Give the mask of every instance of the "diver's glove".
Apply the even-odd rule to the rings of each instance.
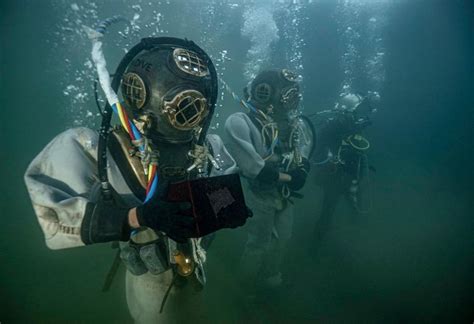
[[[277,167],[273,164],[268,164],[266,162],[264,166],[256,177],[257,180],[264,183],[274,183],[278,182],[279,176],[279,171]]]
[[[128,213],[130,208],[127,207],[117,192],[112,188],[110,190],[110,197],[107,197],[101,192],[99,199],[96,203],[87,203],[85,215],[81,225],[81,230],[80,234],[82,240],[86,245],[90,244],[107,242],[112,241],[129,241],[131,228],[128,223]]]
[[[310,170],[310,166],[309,161],[305,158],[303,158],[302,162],[298,167],[287,172],[291,177],[291,180],[288,184],[288,188],[293,191],[297,191],[303,188],[305,184],[307,177],[308,174]]]
[[[154,196],[147,202],[136,208],[137,219],[140,226],[145,226],[164,233],[173,240],[177,242],[184,243],[188,238],[197,237],[195,221],[190,211],[191,205],[189,202],[171,202],[160,199],[156,196]]]

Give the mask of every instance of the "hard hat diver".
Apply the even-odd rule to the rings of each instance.
[[[309,169],[308,159],[313,146],[313,131],[307,120],[298,115],[298,107],[301,95],[298,74],[286,69],[271,69],[261,71],[251,82],[250,86],[244,90],[245,106],[249,108],[249,113],[238,112],[227,118],[225,129],[228,140],[227,145],[239,168],[241,174],[247,181],[246,200],[254,215],[247,223],[247,242],[242,256],[243,280],[249,287],[250,294],[262,292],[264,294],[270,289],[280,286],[282,282],[281,266],[285,249],[292,233],[294,198],[302,196],[297,192],[304,187]]]
[[[235,163],[217,135],[206,135],[217,99],[217,81],[215,68],[209,56],[192,41],[169,37],[144,39],[127,53],[120,63],[110,86],[107,74],[100,80],[108,100],[100,133],[84,127],[70,129],[58,135],[32,161],[25,173],[25,182],[48,247],[52,249],[61,249],[120,240],[120,256],[127,267],[126,278],[126,296],[131,315],[136,322],[170,321],[174,314],[160,313],[160,304],[171,284],[180,278],[201,288],[206,280],[204,269],[206,237],[200,237],[190,203],[168,200],[167,192],[171,185],[181,181],[229,174],[235,170]],[[91,32],[99,73],[106,71],[100,48],[100,35]],[[109,130],[112,108],[117,112],[122,124]],[[246,217],[219,224],[223,227],[237,227],[245,222]],[[123,103],[118,94],[119,86]]]

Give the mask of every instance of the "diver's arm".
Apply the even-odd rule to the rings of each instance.
[[[243,176],[253,179],[268,183],[272,183],[280,181],[288,181],[292,179],[286,174],[280,173],[277,167],[272,164],[267,164],[266,162],[255,149],[251,136],[251,130],[243,114],[234,114],[229,117],[225,124],[225,130],[229,139],[228,146],[229,150],[236,162]]]
[[[151,199],[146,203],[131,210],[122,201],[122,197],[111,188],[111,197],[105,198],[101,193],[96,164],[98,134],[87,128],[79,128],[69,130],[57,136],[30,164],[25,174],[25,180],[36,215],[44,233],[47,246],[52,249],[60,249],[119,240],[125,241],[129,239],[131,229],[143,226],[167,233],[170,237],[178,241],[195,236],[193,219],[186,215],[181,214],[182,209],[190,208],[186,204],[166,202],[158,199]]]
[[[63,132],[53,139],[31,163],[26,171],[24,178],[39,223],[44,233],[47,246],[52,249],[61,249],[85,245],[81,237],[81,225],[89,205],[97,200],[99,192],[99,184],[96,165],[97,134],[91,130],[84,128],[78,128]]]
[[[86,128],[77,128],[66,131],[54,138],[32,162],[25,173],[25,180],[34,209],[44,233],[47,246],[52,249],[68,248],[90,244],[120,240],[127,241],[130,235],[130,227],[128,221],[129,208],[122,202],[120,196],[112,189],[112,199],[104,199],[100,193],[96,163],[98,135],[93,131]]]
[[[81,226],[81,240],[87,245],[98,243],[102,243],[114,241],[129,241],[131,230],[129,219],[130,208],[125,205],[120,197],[113,188],[110,188],[110,193],[107,197],[101,193],[96,203],[89,202],[86,208],[84,217]]]
[[[209,176],[215,176],[231,174],[239,172],[236,162],[226,148],[222,140],[219,135],[213,134],[208,134],[206,137],[207,144],[208,144],[213,157],[218,167],[214,165],[212,166]]]
[[[355,129],[353,116],[348,114],[340,114],[333,117],[327,119],[318,129],[316,138],[317,138],[315,150],[315,156],[320,156],[330,148],[339,146],[342,139],[354,133]]]
[[[106,198],[102,194],[96,203],[89,203],[81,227],[81,239],[86,244],[102,243],[113,241],[128,241],[130,238],[131,230],[143,227],[148,227],[156,231],[164,232],[173,240],[179,242],[185,242],[188,238],[197,237],[194,217],[186,211],[192,207],[189,202],[171,202],[161,199],[156,195],[141,205],[130,209],[124,206],[119,195],[111,188],[111,196]]]
[[[293,191],[297,191],[303,188],[306,182],[307,177],[310,171],[310,164],[308,160],[304,157],[303,156],[301,163],[298,164],[296,168],[293,169],[288,172],[291,177],[291,179],[288,184],[288,187]]]
[[[225,131],[229,140],[227,146],[232,156],[236,162],[242,175],[249,178],[255,178],[265,166],[265,162],[256,150],[252,142],[251,135],[251,131],[244,117],[238,114],[234,114],[227,119],[225,125]]]
[[[265,165],[261,170],[257,176],[254,178],[262,182],[266,183],[285,182],[289,182],[292,180],[292,176],[290,174],[281,172],[272,164],[266,164],[265,162]]]

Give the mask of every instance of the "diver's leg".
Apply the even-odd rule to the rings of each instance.
[[[242,274],[242,283],[252,291],[256,288],[258,274],[261,272],[265,255],[269,248],[272,236],[272,231],[274,227],[275,210],[269,203],[264,197],[256,197],[250,190],[246,195],[246,203],[253,212],[253,217],[248,219],[245,229],[247,230],[247,240],[241,260]]]
[[[209,316],[203,300],[203,295],[197,285],[191,282],[193,276],[187,277],[177,277],[173,286],[164,305],[162,314],[160,311],[163,299],[173,280],[173,273],[171,269],[159,275],[153,275],[149,273],[140,276],[136,276],[127,271],[126,276],[126,292],[127,302],[131,316],[136,323],[183,323],[189,321],[190,318],[204,320]]]
[[[126,271],[126,297],[130,313],[136,324],[137,323],[169,323],[172,318],[170,312],[168,311],[166,306],[162,314],[159,313],[162,300],[170,284],[171,284],[173,275],[171,269],[159,275],[153,275],[148,272],[148,273],[138,276],[133,275],[128,271]]]
[[[265,253],[264,260],[261,272],[262,280],[263,284],[269,287],[278,287],[282,282],[281,266],[286,253],[289,241],[292,235],[293,221],[293,205],[286,202],[284,208],[276,211],[275,216],[274,226],[269,247],[267,253]]]
[[[333,224],[333,217],[335,210],[340,198],[342,193],[339,182],[335,181],[334,183],[327,183],[323,188],[323,199],[320,217],[316,221],[313,233],[313,240],[311,244],[310,250],[316,252],[320,244],[326,235],[329,231]]]
[[[371,201],[366,201],[368,198],[362,194],[360,187],[357,189],[359,190],[355,196],[351,192],[344,195],[349,209],[350,215],[349,219],[352,224],[356,226],[366,226],[368,219],[368,215],[370,211],[371,207],[370,205]]]

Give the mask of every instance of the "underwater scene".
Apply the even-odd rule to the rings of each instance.
[[[468,0],[8,0],[0,2],[0,92],[2,107],[0,133],[4,141],[1,155],[0,298],[0,323],[474,323],[474,1]]]

